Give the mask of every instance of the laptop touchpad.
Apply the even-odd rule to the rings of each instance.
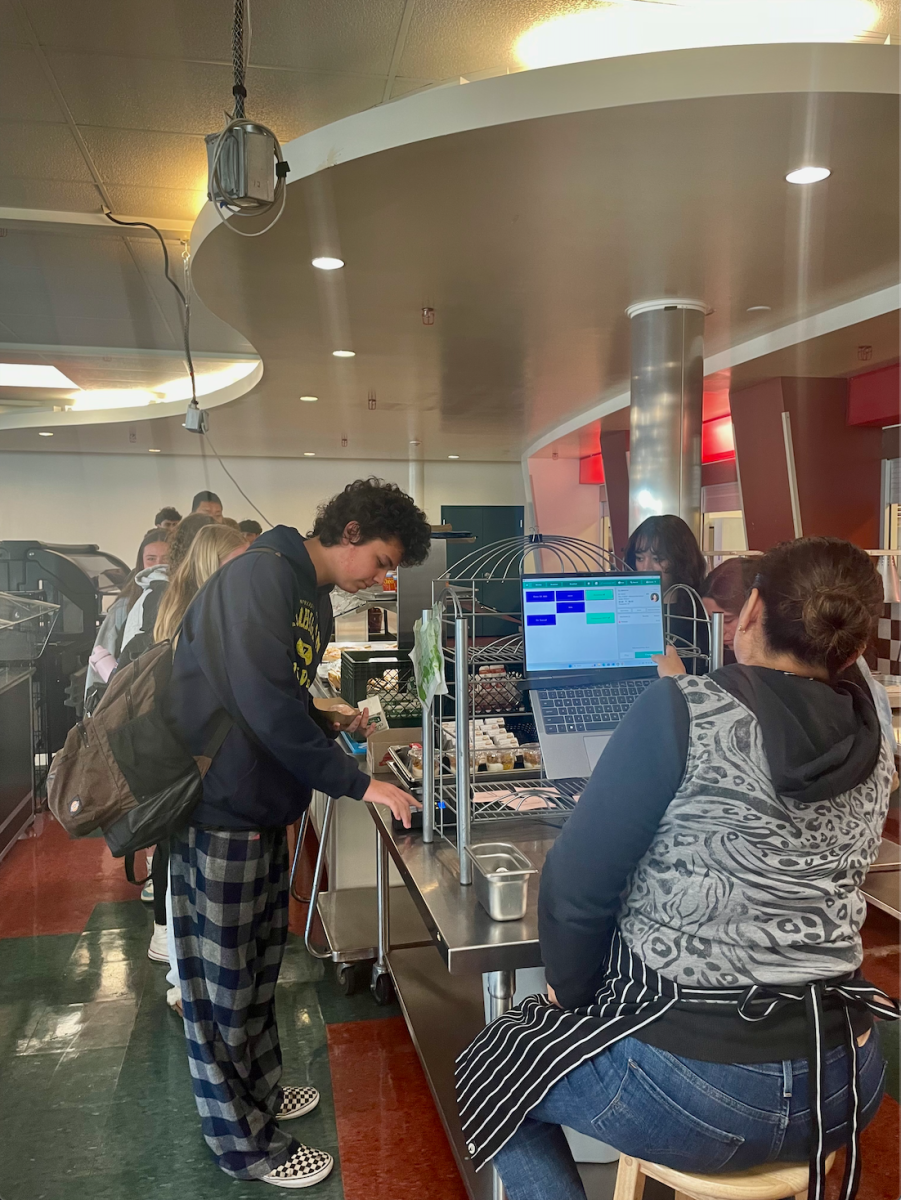
[[[592,772],[596,764],[609,740],[609,735],[605,736],[600,736],[586,737],[583,739],[589,762],[590,768]]]

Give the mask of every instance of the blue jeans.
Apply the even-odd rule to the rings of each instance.
[[[806,1059],[764,1064],[722,1064],[682,1059],[627,1037],[563,1077],[531,1112],[517,1132],[494,1159],[511,1200],[585,1200],[585,1193],[561,1125],[566,1125],[628,1154],[681,1170],[708,1173],[743,1170],[769,1161],[805,1162],[809,1154],[810,1123]],[[842,1046],[827,1053],[823,1093],[825,1141],[830,1152],[849,1140],[847,1052]],[[882,1098],[886,1067],[875,1028],[864,1046],[857,1049],[862,1128],[874,1117]]]

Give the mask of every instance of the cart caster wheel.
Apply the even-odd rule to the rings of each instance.
[[[373,980],[370,986],[371,991],[376,1003],[381,1006],[387,1005],[393,1002],[395,998],[395,992],[393,983],[388,973],[384,973],[376,976]]]
[[[360,990],[360,981],[358,973],[355,968],[355,964],[349,963],[338,965],[337,972],[337,980],[339,988],[345,996],[350,996],[356,993]]]

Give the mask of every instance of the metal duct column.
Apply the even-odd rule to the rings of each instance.
[[[668,299],[634,304],[626,310],[631,319],[631,404],[629,494],[629,533],[650,515],[673,514],[682,517],[700,540],[701,530],[701,434],[703,395],[703,340],[706,305],[698,300]]]

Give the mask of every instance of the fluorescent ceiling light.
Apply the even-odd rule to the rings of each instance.
[[[318,401],[318,397],[309,395],[305,395],[300,397],[300,402],[312,403]]]
[[[848,42],[867,33],[878,20],[878,7],[869,0],[684,0],[680,3],[636,3],[632,0],[615,0],[601,8],[586,8],[541,22],[525,32],[516,43],[515,51],[523,66],[531,68],[644,53],[709,46],[763,44],[795,42]]]
[[[39,436],[46,437],[50,437],[54,436],[52,431],[39,431]]]
[[[151,453],[161,453],[161,450],[158,448],[148,448],[148,452]]]
[[[341,358],[351,358],[355,356],[355,352],[348,350],[336,350],[332,352],[333,356]]]
[[[748,307],[746,311],[749,313],[758,312],[767,312],[772,311],[771,306],[767,305],[755,305]]]
[[[452,455],[447,455],[448,459],[454,460],[459,459],[460,456],[455,454],[450,454]]]
[[[40,365],[0,363],[0,387],[73,388],[78,386],[53,365]]]
[[[236,363],[222,369],[195,375],[196,394],[200,396],[209,395],[245,378],[258,366],[257,361],[245,361]],[[189,376],[182,376],[161,386],[158,390],[166,402],[189,400],[192,396],[191,383]]]
[[[313,457],[315,456],[315,452],[304,452],[303,455],[305,457]]]
[[[832,172],[826,167],[806,166],[792,171],[785,176],[787,182],[794,184],[801,185],[810,184],[821,181],[829,177]]]
[[[143,389],[95,389],[75,392],[70,395],[71,407],[74,411],[86,411],[147,406],[159,402],[160,398],[156,393]]]
[[[344,267],[344,260],[337,257],[323,256],[319,256],[312,259],[312,266],[318,269],[328,271],[336,270]]]

